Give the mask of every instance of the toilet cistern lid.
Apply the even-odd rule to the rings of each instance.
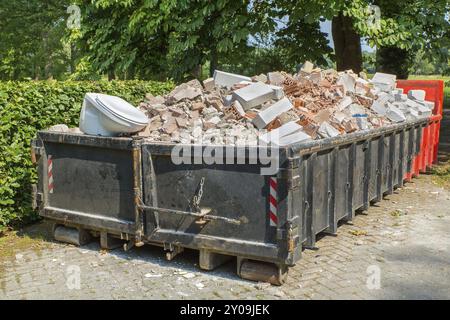
[[[148,123],[148,119],[145,114],[123,99],[118,97],[104,94],[96,93],[87,93],[86,98],[93,104],[102,112],[109,112],[119,117],[134,123],[144,125]]]

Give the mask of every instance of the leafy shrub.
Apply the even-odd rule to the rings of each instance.
[[[445,82],[444,93],[444,108],[446,109],[450,109],[450,80],[449,80]]]
[[[0,230],[8,225],[32,221],[38,216],[31,208],[31,196],[30,187],[36,180],[37,174],[30,158],[30,144],[37,131],[48,128],[53,125],[63,123],[73,127],[78,125],[82,102],[86,92],[97,92],[119,96],[135,105],[142,101],[147,93],[158,94],[165,93],[174,86],[171,82],[166,83],[141,81],[114,81],[84,82],[69,81],[63,82],[32,81],[28,82],[0,82]]]

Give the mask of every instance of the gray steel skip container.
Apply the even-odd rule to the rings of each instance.
[[[406,174],[410,172],[413,158],[419,153],[422,130],[427,124],[427,118],[413,122],[316,141],[296,144],[280,149],[278,154],[280,169],[275,175],[261,175],[261,169],[267,166],[255,161],[253,148],[232,148],[235,155],[245,152],[243,164],[236,163],[239,158],[227,155],[228,147],[215,154],[216,162],[208,165],[192,156],[191,162],[175,163],[172,156],[175,145],[149,143],[128,138],[112,138],[41,131],[33,142],[33,150],[38,164],[39,180],[35,194],[36,204],[41,216],[54,221],[56,226],[65,226],[100,238],[102,248],[124,243],[125,250],[145,243],[162,245],[170,260],[185,248],[200,250],[200,268],[211,270],[232,257],[237,257],[237,273],[244,278],[282,284],[286,277],[287,269],[299,260],[303,249],[315,247],[316,235],[322,232],[335,234],[340,221],[351,221],[357,210],[366,210],[372,202],[380,201],[384,194],[392,193],[394,188],[402,185]],[[193,146],[185,146],[191,153],[195,153]]]

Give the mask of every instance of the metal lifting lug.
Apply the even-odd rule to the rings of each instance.
[[[279,228],[277,230],[277,240],[285,240],[287,244],[287,250],[289,253],[294,252],[295,249],[298,243],[298,227],[294,225],[292,221],[288,221],[284,226],[285,227]]]
[[[39,160],[39,159],[42,155],[43,151],[43,147],[36,146],[32,145],[30,151],[32,164],[35,165],[36,165]]]
[[[289,253],[294,252],[295,248],[294,230],[293,229],[292,224],[288,222],[287,225],[287,250]]]
[[[32,187],[32,209],[35,210],[39,208],[43,202],[43,194],[39,192],[38,193],[38,188],[36,184],[33,184]]]

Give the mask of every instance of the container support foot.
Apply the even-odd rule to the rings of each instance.
[[[286,281],[288,273],[288,267],[283,265],[278,265],[273,263],[251,260],[245,259],[238,256],[237,267],[238,275],[244,279],[261,282],[265,282],[269,283],[273,285],[280,286]]]

